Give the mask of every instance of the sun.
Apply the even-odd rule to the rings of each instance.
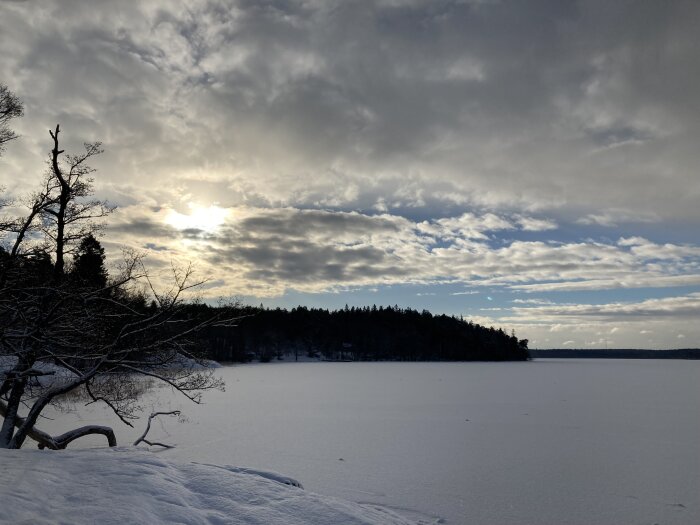
[[[229,214],[229,210],[214,205],[206,206],[190,203],[188,206],[190,210],[189,214],[182,214],[174,210],[170,210],[165,220],[167,224],[179,230],[195,229],[210,233],[216,231],[225,221]]]

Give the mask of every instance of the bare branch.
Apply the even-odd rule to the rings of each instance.
[[[133,443],[133,446],[138,446],[142,442],[143,442],[150,446],[159,446],[165,448],[174,448],[174,446],[170,445],[163,444],[159,442],[152,442],[146,439],[147,434],[150,430],[152,421],[158,416],[162,415],[175,416],[180,416],[181,412],[178,410],[172,410],[174,411],[162,412],[154,412],[149,415],[146,428],[142,435]]]

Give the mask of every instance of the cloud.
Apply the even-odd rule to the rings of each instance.
[[[451,218],[439,218],[417,222],[398,215],[291,208],[236,207],[216,214],[216,220],[223,223],[190,229],[190,216],[180,214],[177,221],[172,221],[173,209],[130,206],[117,211],[108,228],[110,243],[150,248],[152,257],[195,257],[208,269],[244,294],[253,290],[266,296],[277,295],[287,289],[320,292],[349,287],[412,283],[419,284],[462,283],[473,288],[452,295],[477,294],[482,287],[503,287],[518,292],[543,292],[684,286],[700,284],[700,250],[694,245],[656,245],[642,238],[608,243],[593,241],[572,243],[517,240],[494,242],[491,237],[495,231],[517,229],[517,221],[507,216],[467,214]],[[547,306],[548,301],[532,298],[515,298],[514,304]],[[197,210],[190,210],[192,220],[202,221]]]
[[[607,227],[615,227],[622,223],[652,223],[661,221],[659,216],[652,212],[646,212],[626,210],[619,210],[611,209],[589,214],[576,220],[577,223],[583,225],[595,225]]]
[[[511,302],[515,304],[536,305],[550,305],[554,303],[550,300],[546,299],[539,299],[533,298],[531,299],[515,299]]]
[[[515,224],[510,220],[506,218],[492,213],[488,213],[478,216],[471,212],[467,212],[457,217],[442,218],[432,221],[424,221],[418,225],[418,229],[422,232],[448,239],[455,238],[480,239],[487,239],[487,233],[506,230],[511,230],[516,228]]]
[[[66,151],[77,151],[84,140],[103,140],[107,152],[95,161],[97,195],[122,207],[110,220],[104,243],[112,259],[122,245],[146,250],[155,269],[191,259],[218,284],[204,293],[276,297],[289,290],[316,293],[407,284],[464,286],[466,293],[568,293],[572,300],[513,305],[554,308],[537,339],[546,340],[556,319],[580,319],[582,330],[601,331],[599,318],[622,319],[619,333],[633,343],[643,336],[624,323],[658,314],[667,328],[650,323],[655,333],[696,335],[681,327],[687,316],[672,297],[690,297],[688,288],[700,286],[698,150],[700,76],[698,18],[700,6],[692,2],[650,3],[550,1],[541,3],[300,0],[286,2],[231,0],[101,2],[45,0],[39,10],[33,2],[0,2],[0,78],[25,101],[26,116],[15,124],[21,136],[1,158],[0,182],[9,198],[33,192],[45,168],[49,126],[61,123]],[[668,287],[668,303],[641,304],[635,309],[618,298],[604,308],[584,304],[574,311],[576,293]],[[195,210],[226,211],[217,227]],[[536,324],[521,311],[509,322],[515,327]],[[610,238],[588,238],[604,226]],[[596,341],[587,331],[575,340]]]
[[[530,217],[526,217],[522,216],[517,218],[517,222],[524,231],[544,231],[557,229],[557,224],[555,221],[548,219],[541,219]]]
[[[650,243],[650,241],[642,237],[636,236],[634,237],[624,238],[620,238],[617,243],[620,246],[630,247],[631,246],[642,246]]]
[[[604,346],[611,348],[623,346],[630,348],[676,348],[679,340],[677,334],[682,333],[694,339],[700,338],[700,328],[693,322],[700,314],[700,291],[687,294],[662,298],[646,299],[640,301],[522,307],[512,307],[511,314],[500,317],[494,324],[515,329],[520,333],[527,333],[529,338],[540,341],[540,345],[547,347],[565,346],[568,337],[574,334],[582,338],[587,338],[587,344]],[[616,335],[614,340],[603,337],[593,338],[607,333]],[[542,345],[546,338],[549,344]]]
[[[649,271],[642,271],[640,275],[631,272],[625,275],[621,274],[615,278],[609,278],[587,279],[574,281],[547,282],[527,284],[514,284],[510,286],[513,290],[531,292],[554,292],[591,291],[636,288],[658,288],[700,285],[700,274],[680,275],[665,275]]]
[[[460,207],[521,211],[544,210],[588,224],[615,224],[673,218],[696,222],[697,111],[693,100],[700,86],[700,71],[694,56],[699,42],[693,23],[699,8],[691,3],[637,6],[633,17],[624,3],[601,8],[598,3],[546,2],[539,5],[461,2],[294,2],[194,1],[184,5],[156,1],[94,5],[75,0],[68,3],[49,0],[36,10],[31,2],[2,4],[0,73],[25,100],[28,115],[20,125],[25,141],[12,163],[38,170],[46,143],[45,127],[59,120],[73,140],[103,138],[109,154],[100,170],[113,185],[133,185],[143,196],[168,186],[160,201],[173,207],[179,198],[212,199],[211,184],[220,184],[215,198],[223,208],[242,204],[370,210],[380,202],[388,212],[421,208],[437,217],[436,210]],[[541,231],[554,228],[555,219],[544,217],[519,224],[524,230]]]
[[[595,304],[560,305],[530,307],[526,308],[518,307],[512,308],[516,316],[525,316],[529,318],[562,320],[569,318],[580,319],[590,317],[608,321],[619,318],[644,322],[645,319],[653,318],[657,319],[665,317],[684,318],[691,318],[700,316],[700,292],[681,296],[649,299],[640,302]]]

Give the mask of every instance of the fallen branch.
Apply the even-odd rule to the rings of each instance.
[[[160,415],[179,416],[180,414],[180,410],[174,410],[167,412],[154,412],[149,415],[147,424],[146,428],[144,432],[133,444],[133,446],[137,446],[142,442],[150,446],[159,446],[165,448],[174,448],[174,446],[165,444],[158,442],[152,442],[146,439],[147,434],[150,430],[152,421],[155,418]]]
[[[54,450],[65,449],[70,442],[83,436],[96,434],[103,435],[107,438],[109,447],[113,447],[117,445],[116,438],[114,432],[110,427],[94,425],[88,425],[65,433],[52,439],[54,447],[48,446]],[[40,442],[38,446],[41,450],[46,447]]]

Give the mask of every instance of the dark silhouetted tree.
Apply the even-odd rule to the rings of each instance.
[[[80,285],[91,288],[100,289],[105,287],[107,283],[107,272],[105,266],[105,257],[104,250],[99,242],[92,234],[88,234],[81,241],[74,255],[73,264],[70,271],[70,276],[72,280]]]
[[[93,179],[89,176],[95,171],[86,164],[93,157],[102,153],[101,142],[84,143],[85,152],[78,155],[67,155],[65,162],[61,162],[60,156],[65,152],[59,148],[59,138],[60,128],[57,124],[55,130],[48,131],[53,141],[53,148],[50,155],[49,168],[45,183],[48,196],[52,196],[41,209],[42,229],[46,240],[52,244],[51,248],[54,255],[54,278],[60,281],[65,271],[65,255],[75,248],[75,244],[100,226],[94,221],[105,217],[113,211],[114,207],[103,201],[91,199],[93,192]]]
[[[11,140],[15,139],[17,135],[8,125],[9,121],[23,115],[23,106],[21,102],[8,88],[5,84],[0,83],[0,155],[3,151],[4,145]]]

